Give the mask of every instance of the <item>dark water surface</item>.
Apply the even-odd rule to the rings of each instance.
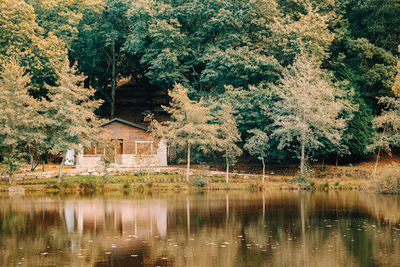
[[[56,196],[50,195],[0,196],[0,266],[203,266],[346,266],[400,266],[400,196],[375,195],[356,192],[279,192],[254,193],[246,192],[172,193],[145,195],[132,195]]]

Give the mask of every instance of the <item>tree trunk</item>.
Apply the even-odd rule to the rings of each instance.
[[[301,178],[304,178],[305,160],[305,131],[303,128],[301,135],[301,157],[300,168],[300,172]],[[305,110],[303,107],[302,121],[304,124],[306,123],[305,118]]]
[[[336,169],[338,167],[339,155],[337,152],[336,159]]]
[[[227,152],[226,153],[226,182],[228,185],[229,181],[229,162]]]
[[[12,185],[13,181],[13,175],[11,174],[9,174],[9,184]]]
[[[304,178],[304,174],[305,162],[305,147],[304,138],[301,139],[303,139],[301,145],[301,155],[300,170],[300,174],[302,178]]]
[[[34,169],[34,165],[33,156],[31,153],[29,157],[30,157],[30,159],[31,171],[35,170]]]
[[[374,168],[373,174],[373,178],[375,181],[377,168],[379,161],[381,149],[381,147],[379,147],[377,156],[376,157],[376,162]]]
[[[111,118],[112,120],[115,116],[115,88],[116,82],[115,59],[115,41],[113,41],[111,49],[112,49],[112,83],[111,100]]]
[[[62,169],[64,165],[66,153],[63,153],[62,156],[62,160],[59,167],[58,179],[59,183],[61,183],[62,173]]]
[[[187,170],[186,177],[186,181],[189,182],[190,174],[190,144],[188,144],[187,159]]]
[[[262,181],[264,184],[265,180],[265,165],[264,158],[262,158],[262,164],[263,168],[262,173]]]

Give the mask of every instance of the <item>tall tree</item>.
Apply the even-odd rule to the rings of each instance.
[[[177,83],[172,90],[169,91],[169,96],[171,100],[169,107],[162,107],[171,115],[171,120],[164,123],[157,128],[160,134],[166,138],[169,144],[176,147],[187,151],[187,166],[186,179],[189,183],[190,173],[191,150],[195,147],[207,153],[210,149],[216,149],[217,131],[217,127],[211,123],[214,119],[211,113],[211,109],[201,100],[198,102],[191,100],[188,96],[188,89]]]
[[[129,18],[132,26],[123,49],[138,58],[150,82],[164,89],[170,89],[174,83],[180,83],[202,92],[215,92],[220,93],[224,91],[224,85],[242,86],[246,87],[250,84],[257,84],[263,80],[274,81],[278,79],[280,65],[269,53],[267,38],[272,35],[271,25],[276,17],[281,16],[275,1],[261,1],[257,0],[247,1],[231,1],[227,0],[217,1],[154,1],[139,0],[134,2],[129,11]]]
[[[262,181],[264,184],[265,178],[265,159],[266,161],[268,155],[271,155],[270,150],[269,138],[267,134],[264,132],[257,129],[251,129],[253,130],[249,130],[249,134],[253,135],[252,136],[246,140],[244,147],[252,156],[257,157],[262,163]]]
[[[376,152],[376,161],[374,166],[373,177],[376,178],[376,172],[377,168],[380,158],[381,151],[383,150],[390,153],[393,146],[398,146],[400,143],[400,98],[398,97],[395,98],[391,97],[383,97],[379,99],[379,104],[382,105],[382,113],[374,119],[373,123],[377,131],[373,139],[373,143],[369,147],[370,151]]]
[[[238,130],[231,105],[227,104],[221,104],[217,106],[217,110],[213,112],[215,117],[216,123],[215,127],[217,128],[217,144],[218,150],[224,153],[224,155],[226,166],[226,183],[229,183],[229,166],[235,163],[236,158],[240,156],[242,152],[241,148],[236,144],[241,141],[240,134]]]
[[[344,108],[343,104],[339,100],[338,96],[340,96],[338,90],[332,83],[327,73],[322,70],[317,62],[316,58],[302,54],[297,56],[293,64],[284,70],[282,79],[280,85],[271,85],[271,88],[276,95],[277,101],[271,108],[270,113],[274,121],[271,127],[273,132],[271,136],[279,140],[279,149],[294,146],[299,147],[300,161],[300,176],[304,177],[306,165],[306,153],[327,145],[325,141],[329,141],[329,145],[337,145],[341,138],[340,133],[342,129],[346,127],[346,120],[340,117],[340,113]]]
[[[11,185],[13,175],[18,169],[22,160],[24,155],[32,154],[40,148],[46,137],[43,126],[43,122],[40,112],[40,106],[38,101],[29,95],[28,91],[30,88],[30,75],[26,74],[24,68],[19,65],[15,59],[11,59],[2,65],[2,71],[0,77],[0,110],[0,152],[4,160],[8,167],[7,172],[9,175],[9,182]]]
[[[86,88],[83,86],[84,76],[78,74],[75,66],[69,67],[69,61],[66,59],[61,71],[58,74],[57,86],[48,86],[49,91],[54,93],[48,94],[49,102],[47,106],[47,110],[49,137],[50,153],[62,156],[59,172],[59,178],[61,179],[66,152],[70,149],[74,149],[79,152],[84,148],[89,148],[103,141],[104,135],[104,129],[98,126],[103,122],[94,114],[95,110],[99,108],[102,102],[101,100],[94,100],[93,97],[95,90],[91,88]]]
[[[26,68],[32,76],[31,94],[45,96],[44,83],[54,84],[56,77],[55,71],[60,69],[66,53],[65,46],[61,40],[51,33],[45,35],[43,29],[36,23],[36,15],[33,8],[23,0],[0,0],[0,62],[16,57],[19,59],[21,65]]]

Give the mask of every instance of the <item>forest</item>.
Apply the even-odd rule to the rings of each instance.
[[[115,117],[115,96],[119,80],[128,79],[138,87],[153,88],[168,93],[170,104],[164,107],[172,120],[165,122],[154,122],[159,134],[163,135],[185,155],[192,150],[192,160],[199,163],[214,160],[221,155],[228,168],[241,156],[250,156],[264,165],[270,163],[300,162],[301,174],[312,161],[353,162],[376,158],[376,165],[382,151],[389,153],[398,147],[400,140],[400,73],[399,55],[400,43],[400,0],[392,0],[130,0],[0,0],[0,155],[11,173],[17,168],[17,160],[29,154],[63,154],[70,148],[88,147],[101,138],[97,127],[103,119]]]

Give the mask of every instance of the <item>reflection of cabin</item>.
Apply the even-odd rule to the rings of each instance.
[[[118,141],[118,145],[115,152],[115,156],[113,164],[118,167],[155,166],[167,166],[167,146],[164,139],[154,138],[152,137],[148,128],[119,118],[115,118],[101,125],[101,127],[108,129],[112,139]],[[94,167],[100,164],[100,154],[97,147],[91,149],[78,156],[77,163],[77,167]]]

